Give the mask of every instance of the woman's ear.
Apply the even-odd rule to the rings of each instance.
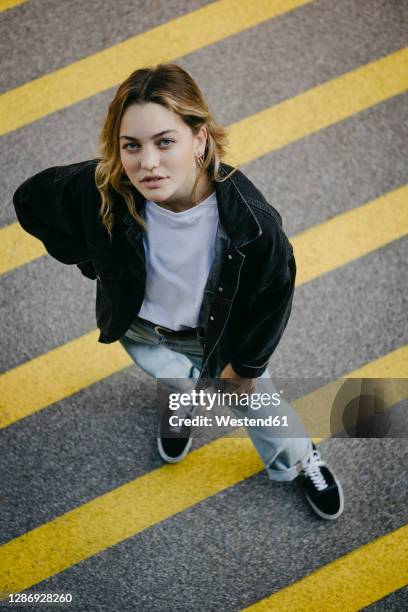
[[[206,126],[202,126],[196,136],[196,138],[198,141],[198,147],[197,145],[196,155],[200,157],[204,155],[205,151],[208,134]]]

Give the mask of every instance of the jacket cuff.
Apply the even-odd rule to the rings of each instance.
[[[95,268],[94,268],[92,260],[86,260],[76,264],[84,276],[92,280],[96,280],[96,275]]]
[[[252,366],[248,365],[232,360],[231,361],[231,365],[234,371],[240,376],[246,378],[256,378],[261,377],[266,370],[269,362],[267,362],[261,366]]]

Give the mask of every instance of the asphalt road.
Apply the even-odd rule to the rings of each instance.
[[[400,435],[381,439],[330,438],[320,442],[321,453],[342,481],[347,505],[340,520],[326,523],[313,516],[299,491],[294,486],[270,482],[263,470],[187,508],[32,585],[27,593],[72,593],[74,602],[63,606],[75,611],[240,610],[287,587],[337,559],[405,526],[408,518],[407,397],[396,406]],[[0,544],[5,544],[163,466],[155,447],[156,414],[154,382],[133,365],[0,429]],[[315,0],[177,59],[198,81],[218,122],[228,126],[408,46],[408,4],[403,1]],[[403,235],[297,288],[292,317],[282,340],[268,365],[272,377],[322,380],[339,378],[408,345],[408,227],[405,215]],[[281,214],[287,234],[293,237],[407,184],[408,95],[405,91],[244,164],[242,168]],[[206,2],[173,0],[149,3],[132,0],[79,1],[31,0],[0,13],[3,94],[139,34],[211,4]],[[95,329],[95,285],[76,269],[44,256],[9,271],[0,277],[1,370],[6,373]],[[89,159],[97,154],[98,133],[114,87],[2,135],[0,197],[0,228],[16,223],[11,194],[24,179],[47,167]],[[363,608],[377,612],[408,610],[408,586],[401,586]],[[7,604],[4,600],[0,606],[12,609],[58,609],[62,606]],[[198,437],[193,452],[203,449],[208,441]],[[352,610],[338,599],[338,607],[314,610]],[[398,375],[408,379],[407,360]],[[374,570],[381,576],[382,566],[379,557]],[[230,461],[236,460],[236,449],[232,444]],[[300,609],[312,609],[310,599]]]

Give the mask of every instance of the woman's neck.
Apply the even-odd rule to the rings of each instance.
[[[199,204],[208,197],[214,190],[214,183],[207,175],[202,177],[198,184],[196,192],[197,196],[197,201],[193,203],[189,200],[177,202],[157,202],[158,205],[164,208],[173,212],[182,212],[191,208]]]

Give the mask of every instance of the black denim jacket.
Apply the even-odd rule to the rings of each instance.
[[[200,318],[205,331],[204,364],[200,377],[215,377],[228,362],[239,375],[250,378],[261,376],[286,327],[291,310],[295,283],[296,267],[292,247],[283,230],[281,217],[249,179],[238,169],[229,179],[215,184],[220,222],[215,260],[204,292]],[[143,241],[143,229],[130,214],[123,198],[114,192],[113,210],[115,218],[112,242],[98,215],[102,198],[95,184],[94,174],[98,158],[73,164],[48,168],[27,179],[15,191],[13,201],[19,222],[26,231],[42,241],[48,253],[62,263],[77,265],[86,277],[97,280],[96,319],[100,331],[99,342],[112,343],[123,335],[140,310],[145,291],[146,265]],[[145,201],[141,193],[133,188],[138,211],[142,212]],[[224,176],[233,168],[223,162],[219,172]]]

